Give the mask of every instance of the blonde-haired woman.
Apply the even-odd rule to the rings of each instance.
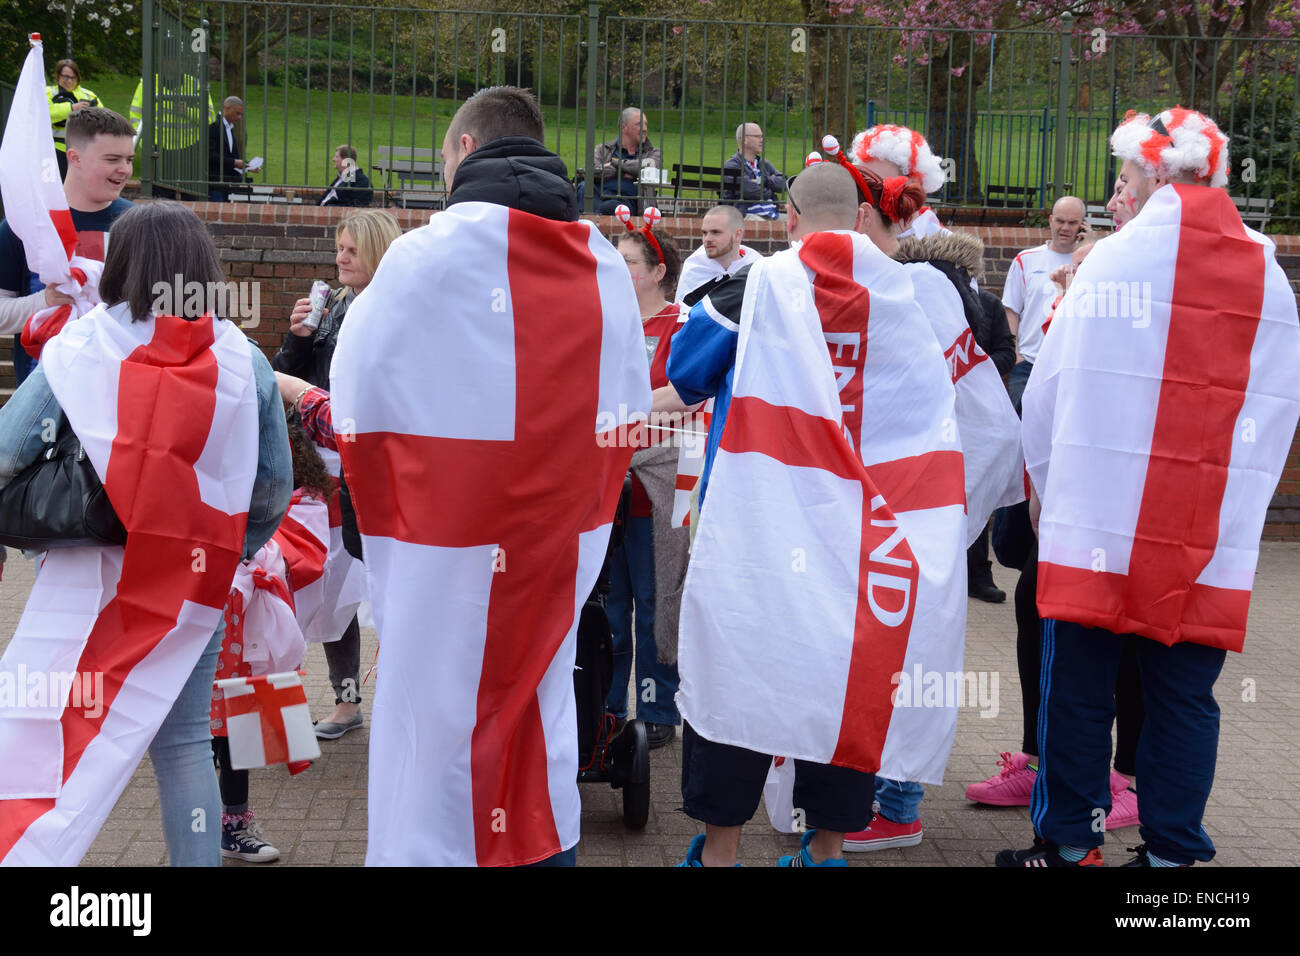
[[[369,284],[388,246],[402,233],[392,214],[379,210],[367,210],[346,216],[339,224],[336,235],[337,246],[336,261],[340,288],[331,291],[316,329],[302,324],[310,311],[309,298],[297,300],[290,317],[290,328],[272,364],[274,369],[302,379],[328,391],[330,366],[339,332],[351,302]],[[336,704],[334,712],[315,726],[318,738],[335,739],[363,724],[360,708],[360,631],[355,615],[339,640],[323,644]],[[344,545],[353,556],[360,559],[360,541],[350,497],[344,485],[340,490]]]

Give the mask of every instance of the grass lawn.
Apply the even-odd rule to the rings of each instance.
[[[348,141],[358,150],[361,164],[370,173],[380,145],[438,147],[456,106],[450,99],[426,96],[331,93],[250,84],[245,91],[245,156],[263,155],[267,162],[257,181],[275,185],[325,187],[335,176],[329,159],[335,146]],[[1037,187],[1053,178],[1054,136],[1042,137],[1039,114],[1004,117],[981,113],[976,130],[976,153],[983,183]],[[740,109],[652,108],[647,109],[651,140],[663,149],[665,169],[678,162],[719,167],[735,151],[734,128],[741,118]],[[773,104],[765,112],[747,112],[765,126],[767,158],[788,174],[796,173],[818,140],[807,127],[803,111],[789,112]],[[1098,120],[1072,139],[1067,156],[1067,179],[1088,201],[1109,196],[1110,184],[1105,182],[1108,124]],[[585,110],[559,106],[543,103],[548,132],[547,143],[574,170],[586,165]],[[126,115],[138,79],[130,76],[102,75],[86,78],[104,104]],[[597,142],[609,140],[616,134],[618,104],[597,113]],[[214,85],[211,98],[218,104],[224,92]]]

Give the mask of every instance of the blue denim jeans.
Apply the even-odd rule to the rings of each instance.
[[[217,661],[224,633],[224,620],[219,626],[149,747],[149,751],[158,785],[164,833],[170,864],[174,866],[221,866],[220,849],[222,804],[212,757],[209,713]]]
[[[875,776],[875,799],[879,806],[879,813],[894,823],[907,824],[916,821],[919,816],[919,806],[924,794],[924,787],[918,783],[906,781],[897,781]]]
[[[637,716],[644,721],[663,724],[680,724],[680,716],[674,703],[679,681],[676,665],[659,664],[654,635],[655,587],[652,519],[648,517],[629,517],[624,542],[611,554],[611,588],[606,604],[613,646],[613,679],[606,710],[617,717],[626,717],[628,712],[627,689],[635,657],[636,672]],[[635,606],[635,651],[633,639],[633,612]]]
[[[1022,412],[1022,397],[1033,367],[1032,362],[1022,360],[1014,366],[1008,376],[1008,391],[1014,408],[1018,415]]]

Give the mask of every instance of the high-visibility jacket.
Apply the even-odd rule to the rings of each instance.
[[[201,116],[201,111],[194,101],[199,91],[198,81],[194,76],[184,75],[180,90],[173,91],[164,85],[159,96],[158,76],[154,77],[156,107],[155,126],[155,145],[169,149],[182,149],[193,145],[199,141],[201,124],[208,125],[216,121],[218,115],[209,92],[208,99],[209,111],[206,123]],[[137,142],[140,137],[142,121],[143,81],[137,84],[129,109],[129,119],[135,131]]]
[[[56,149],[66,152],[66,123],[72,112],[72,108],[75,102],[85,102],[93,106],[99,105],[98,97],[94,92],[83,86],[79,85],[69,93],[57,85],[47,86],[47,97]]]

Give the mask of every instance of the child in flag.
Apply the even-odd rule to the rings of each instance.
[[[271,540],[241,566],[224,612],[225,630],[214,680],[294,671],[301,666],[305,644],[292,599],[298,584],[321,576],[328,543],[328,503],[333,481],[313,443],[296,419],[289,419],[288,432],[292,451],[294,491],[288,512]],[[232,768],[222,691],[214,687],[210,714],[213,756],[217,769],[222,799],[222,856],[254,862],[271,862],[279,858],[279,851],[261,837],[248,804],[249,770]],[[245,626],[256,620],[277,633],[251,633]],[[262,601],[265,612],[253,616],[254,605]],[[261,645],[261,653],[253,652],[254,642]]]
[[[1214,858],[1214,847],[1201,824],[1214,776],[1220,714],[1212,691],[1228,651],[1242,651],[1262,526],[1300,414],[1300,333],[1295,298],[1269,239],[1245,226],[1227,193],[1228,140],[1211,119],[1192,110],[1173,108],[1153,117],[1131,114],[1110,139],[1135,216],[1121,232],[1097,244],[1077,272],[1055,315],[1024,395],[1023,440],[1036,506],[1040,501],[1037,603],[1042,616],[1042,697],[1038,712],[1039,765],[1030,805],[1035,837],[1032,847],[998,853],[998,866],[1098,866],[1111,799],[1108,777],[1116,672],[1127,648],[1136,648],[1146,714],[1137,750],[1142,845],[1131,866],[1183,866]]]

